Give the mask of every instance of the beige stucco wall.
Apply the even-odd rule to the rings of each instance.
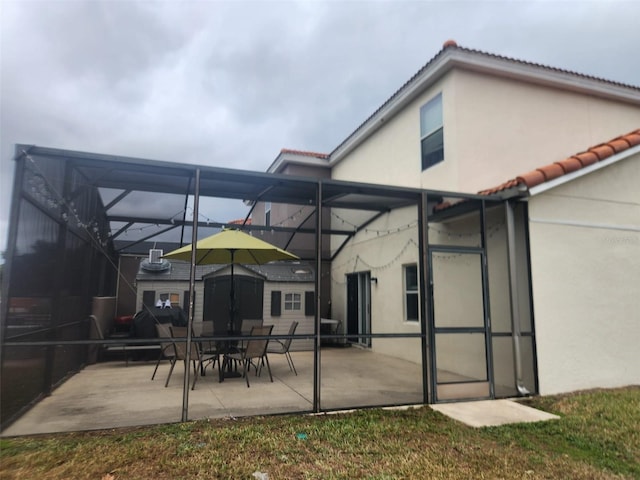
[[[457,184],[451,186],[460,191],[475,192],[495,185],[545,164],[564,159],[589,147],[606,141],[637,128],[640,124],[640,105],[631,106],[592,96],[463,71],[453,73],[452,82],[454,112],[445,118],[445,132],[450,154],[445,161],[456,163],[459,172]]]
[[[338,179],[472,193],[497,185],[509,179],[548,163],[562,159],[637,128],[640,123],[640,108],[592,96],[472,72],[456,70],[451,72],[411,103],[399,114],[385,121],[375,134],[333,167],[332,177]],[[421,173],[419,109],[441,90],[443,97],[443,111],[445,160]]]
[[[346,321],[346,274],[368,271],[379,280],[371,286],[371,320],[373,333],[420,333],[420,323],[404,321],[403,266],[418,262],[417,213],[416,208],[407,208],[387,214],[355,237],[334,261],[331,277],[332,283],[334,318]],[[482,325],[482,301],[479,257],[445,252],[437,255],[434,265],[434,278],[436,284],[436,324],[441,327]],[[500,205],[487,212],[487,230],[486,234],[490,308],[493,332],[509,334],[512,330],[510,305],[504,206]],[[484,379],[486,374],[485,354],[483,337],[464,335],[440,335],[437,340],[438,368],[446,376]],[[454,221],[429,224],[429,241],[431,245],[478,247],[482,244],[479,232],[479,214],[475,213]],[[527,255],[524,235],[523,210],[520,205],[516,212],[516,250],[521,328],[523,333],[531,332]],[[516,395],[512,337],[494,337],[493,360],[496,388],[499,395]],[[419,340],[411,343],[405,340],[389,339],[373,339],[372,350],[418,363],[422,361]],[[534,360],[531,340],[526,338],[521,340],[524,383],[531,392],[535,391]]]
[[[598,387],[612,387],[640,383],[640,200],[640,155],[636,155],[531,198],[529,202],[532,282],[536,329],[540,393],[546,394]]]
[[[420,333],[419,322],[405,322],[403,265],[415,264],[418,258],[417,215],[417,208],[404,208],[383,216],[354,237],[334,260],[331,271],[332,318],[342,320],[343,330],[347,320],[346,275],[350,273],[363,272],[371,272],[371,276],[377,278],[377,283],[371,283],[371,333]],[[377,352],[420,363],[421,353],[418,341],[414,344],[419,348],[407,348],[407,340],[398,341],[387,339],[373,339],[371,348]]]

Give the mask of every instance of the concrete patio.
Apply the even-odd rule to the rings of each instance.
[[[115,360],[90,365],[66,381],[1,433],[2,437],[116,428],[180,422],[182,414],[184,369],[181,364],[176,365],[168,387],[164,386],[169,369],[168,361],[162,361],[155,379],[150,380],[156,361],[133,361]],[[291,352],[299,375],[290,371],[284,355],[269,355],[274,383],[270,383],[266,369],[259,378],[252,372],[248,389],[243,378],[230,378],[219,384],[217,373],[209,369],[204,377],[199,377],[194,390],[189,390],[189,420],[303,412],[311,412],[313,408],[313,352]],[[359,348],[324,348],[321,352],[321,407],[324,411],[366,407],[422,404],[422,373],[419,365]],[[478,427],[511,423],[549,420],[557,417],[508,400],[434,404],[434,409],[468,425]]]
[[[168,361],[162,361],[155,379],[151,380],[155,362],[114,360],[88,366],[65,382],[2,432],[2,436],[10,436],[113,428],[179,422],[182,414],[184,370],[181,363],[176,365],[168,387],[164,386],[169,369]],[[258,378],[252,370],[249,389],[243,378],[230,378],[219,384],[217,373],[208,368],[205,377],[199,377],[194,390],[189,390],[189,420],[313,411],[313,351],[292,352],[298,375],[290,371],[284,355],[269,355],[274,382],[270,382],[266,368]],[[321,355],[322,383],[321,408],[331,410],[358,407],[423,403],[420,365],[353,347],[323,349]]]

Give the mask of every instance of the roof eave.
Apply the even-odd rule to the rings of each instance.
[[[330,154],[329,163],[332,167],[341,161],[353,150],[382,126],[388,120],[393,117],[418,96],[423,90],[432,85],[448,72],[452,67],[450,60],[453,49],[442,50],[441,55],[435,57],[428,66],[398,92],[367,120],[349,137]]]
[[[311,155],[297,154],[289,152],[281,152],[265,172],[270,173],[279,173],[287,165],[293,164],[318,167],[329,167],[328,160]]]
[[[506,58],[493,56],[480,52],[457,48],[445,48],[412,79],[384,104],[330,154],[329,163],[332,167],[340,162],[352,151],[424,91],[433,85],[452,69],[457,68],[504,77],[600,97],[618,101],[640,105],[640,89],[633,87],[579,74]]]
[[[570,173],[565,174],[557,178],[540,184],[529,189],[528,194],[529,197],[535,196],[591,173],[607,167],[632,156],[640,154],[640,145],[636,145],[621,152],[613,155],[605,159]]]

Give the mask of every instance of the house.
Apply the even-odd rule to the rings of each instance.
[[[297,334],[312,334],[315,311],[314,281],[315,275],[313,266],[300,262],[276,262],[263,265],[235,265],[234,272],[236,319],[262,318],[266,325],[274,325],[273,334],[287,334],[291,322],[298,321]],[[140,262],[140,268],[136,276],[137,290],[137,305],[153,307],[159,299],[169,299],[173,308],[181,308],[188,313],[189,301],[190,264],[186,262],[165,260],[161,262],[153,263],[146,259]],[[202,322],[222,318],[221,324],[229,323],[229,312],[219,306],[229,304],[230,265],[198,265],[196,269],[194,297],[194,329],[198,334],[202,328]],[[291,350],[311,350],[313,345],[310,340],[299,339],[292,343]]]
[[[168,271],[138,272],[135,286],[122,280],[123,265],[135,274],[139,258],[153,248],[173,249],[203,237],[204,230],[235,226],[202,215],[195,200],[191,217],[187,208],[190,200],[205,198],[237,199],[251,206],[251,223],[242,221],[244,229],[300,256],[312,270],[279,276],[265,267],[241,269],[243,283],[263,304],[251,312],[279,326],[275,335],[283,335],[290,320],[304,318],[299,332],[313,343],[313,372],[307,379],[312,411],[363,406],[329,385],[334,372],[321,368],[322,317],[336,323],[346,344],[407,363],[419,370],[399,396],[388,395],[390,404],[427,403],[553,393],[639,383],[640,290],[640,88],[460,47],[451,41],[329,154],[283,149],[266,173],[17,145],[15,182],[2,291],[1,425],[5,426],[86,364],[86,346],[98,344],[86,334],[92,299],[117,297],[120,315],[121,289],[129,290],[126,306],[154,303],[161,294],[178,306],[188,303],[186,267],[173,263]],[[226,266],[198,272],[194,303],[200,318],[226,313],[212,311],[207,300],[229,292]],[[367,387],[388,394],[394,387],[384,378],[372,378]]]
[[[432,382],[436,401],[536,393],[547,394],[582,389],[640,383],[640,354],[633,339],[640,338],[640,189],[639,129],[640,125],[640,88],[465,48],[451,41],[329,154],[283,149],[269,168],[269,172],[316,175],[322,178],[446,191],[503,195],[506,205],[469,208],[469,203],[444,196],[428,220],[428,266],[423,275],[429,286],[420,292],[418,267],[419,213],[413,206],[375,218],[346,241],[330,239],[332,315],[344,320],[345,333],[363,335],[357,341],[364,347],[419,362],[421,353],[418,347],[379,338],[374,334],[421,332],[418,297],[426,294]],[[332,226],[362,224],[349,210],[331,209]],[[294,221],[287,209],[280,217],[269,203],[269,221]],[[253,219],[262,217],[264,209],[256,208]]]

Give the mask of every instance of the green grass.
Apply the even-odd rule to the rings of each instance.
[[[529,405],[560,415],[561,419],[549,422],[476,429],[458,423],[426,407],[408,410],[368,410],[336,415],[257,417],[234,420],[215,420],[141,428],[2,439],[0,445],[1,479],[134,479],[215,478],[252,479],[255,471],[268,473],[270,479],[321,479],[490,478],[640,478],[640,387],[584,392],[571,395],[527,399]]]

